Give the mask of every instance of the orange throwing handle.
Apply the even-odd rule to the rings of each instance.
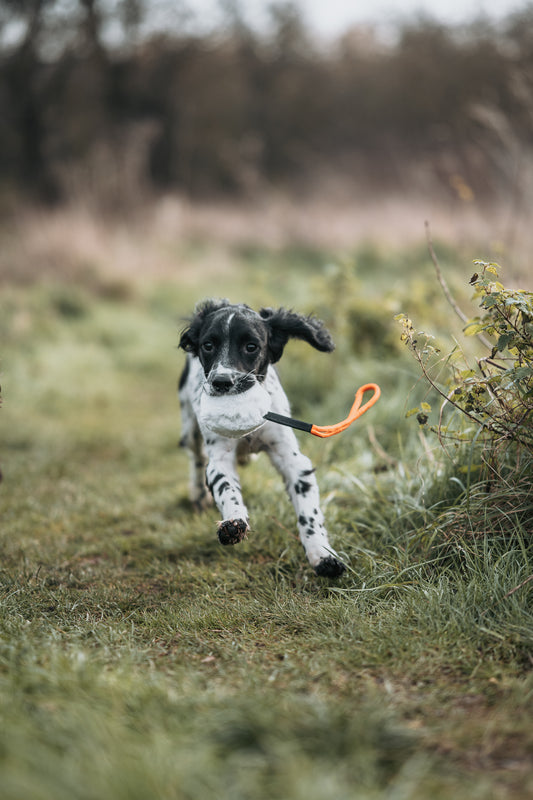
[[[372,383],[368,383],[358,389],[356,393],[354,402],[346,419],[336,424],[327,426],[318,426],[288,417],[269,412],[263,416],[266,419],[284,425],[308,432],[318,437],[325,438],[335,435],[343,431],[377,402],[381,394],[380,387],[376,384]],[[366,391],[373,391],[372,397],[363,405],[361,405],[363,397]]]
[[[380,387],[376,384],[370,383],[359,388],[356,393],[354,402],[346,419],[336,424],[327,426],[320,426],[312,425],[310,432],[314,435],[322,438],[326,438],[341,432],[347,428],[357,419],[376,403],[379,398],[381,393]],[[364,393],[371,390],[374,392],[371,398],[363,405],[361,405]]]

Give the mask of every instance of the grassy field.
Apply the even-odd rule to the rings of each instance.
[[[463,461],[450,459],[406,411],[427,397],[415,364],[401,345],[393,316],[403,310],[440,336],[456,334],[424,246],[387,250],[369,246],[342,255],[310,248],[215,247],[191,240],[153,255],[175,263],[174,269],[125,277],[105,262],[73,265],[59,248],[43,282],[34,263],[3,285],[0,300],[2,410],[0,615],[0,795],[4,800],[278,798],[289,800],[492,798],[519,800],[533,794],[531,528],[513,523],[502,537],[488,500],[479,501],[475,531],[467,510],[478,488],[465,498]],[[265,459],[242,471],[243,490],[252,516],[252,533],[238,548],[221,548],[216,537],[217,511],[195,514],[187,501],[187,455],[178,449],[179,415],[174,386],[184,357],[176,348],[182,321],[198,299],[212,294],[257,305],[286,305],[324,317],[338,344],[328,357],[296,342],[289,345],[279,368],[295,415],[323,425],[343,418],[360,383],[378,381],[384,394],[376,407],[344,435],[324,442],[299,434],[303,448],[315,463],[332,543],[350,564],[348,574],[338,581],[319,580],[306,563],[283,486]],[[447,247],[437,247],[452,286],[463,296],[472,268]]]

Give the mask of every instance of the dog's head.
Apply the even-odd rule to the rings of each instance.
[[[281,357],[284,348],[290,338],[302,339],[320,351],[331,352],[334,348],[331,336],[321,321],[311,316],[304,316],[282,308],[278,309],[264,308],[257,312],[245,305],[234,305],[225,300],[217,301],[209,300],[199,305],[181,336],[180,347],[200,359],[206,376],[206,388],[211,395],[237,394],[249,389],[257,382],[263,382],[269,364],[277,362]]]

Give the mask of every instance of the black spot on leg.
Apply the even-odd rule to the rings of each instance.
[[[311,488],[311,485],[308,481],[301,480],[294,484],[294,489],[296,494],[300,494],[304,496],[308,493]]]
[[[298,518],[298,520],[299,524],[303,527],[307,525],[307,519],[304,514],[300,514]]]
[[[214,488],[218,481],[219,481],[224,477],[224,473],[218,472],[212,480],[208,482],[209,489],[213,492]]]
[[[301,475],[301,477],[306,477],[312,474],[316,471],[316,468],[310,468],[312,469],[304,470],[300,473]]]
[[[314,535],[316,531],[315,530],[314,528],[310,527],[309,527],[306,532],[307,537],[310,537]]]
[[[225,492],[231,488],[230,484],[228,481],[224,481],[218,486],[217,490],[217,494],[221,495]]]

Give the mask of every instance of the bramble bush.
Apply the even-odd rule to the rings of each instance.
[[[480,314],[466,321],[464,332],[466,336],[479,338],[485,350],[484,356],[471,357],[458,345],[443,357],[429,334],[416,330],[411,320],[404,313],[397,317],[402,326],[402,339],[414,355],[427,382],[442,400],[437,424],[428,427],[436,433],[444,447],[449,438],[479,446],[483,463],[493,475],[499,475],[504,463],[523,467],[526,461],[530,468],[533,463],[533,292],[505,288],[498,278],[498,264],[475,261],[477,271],[469,281],[474,287],[474,298],[479,300]],[[432,408],[428,402],[408,411],[408,416],[416,414],[420,425],[427,425]]]

